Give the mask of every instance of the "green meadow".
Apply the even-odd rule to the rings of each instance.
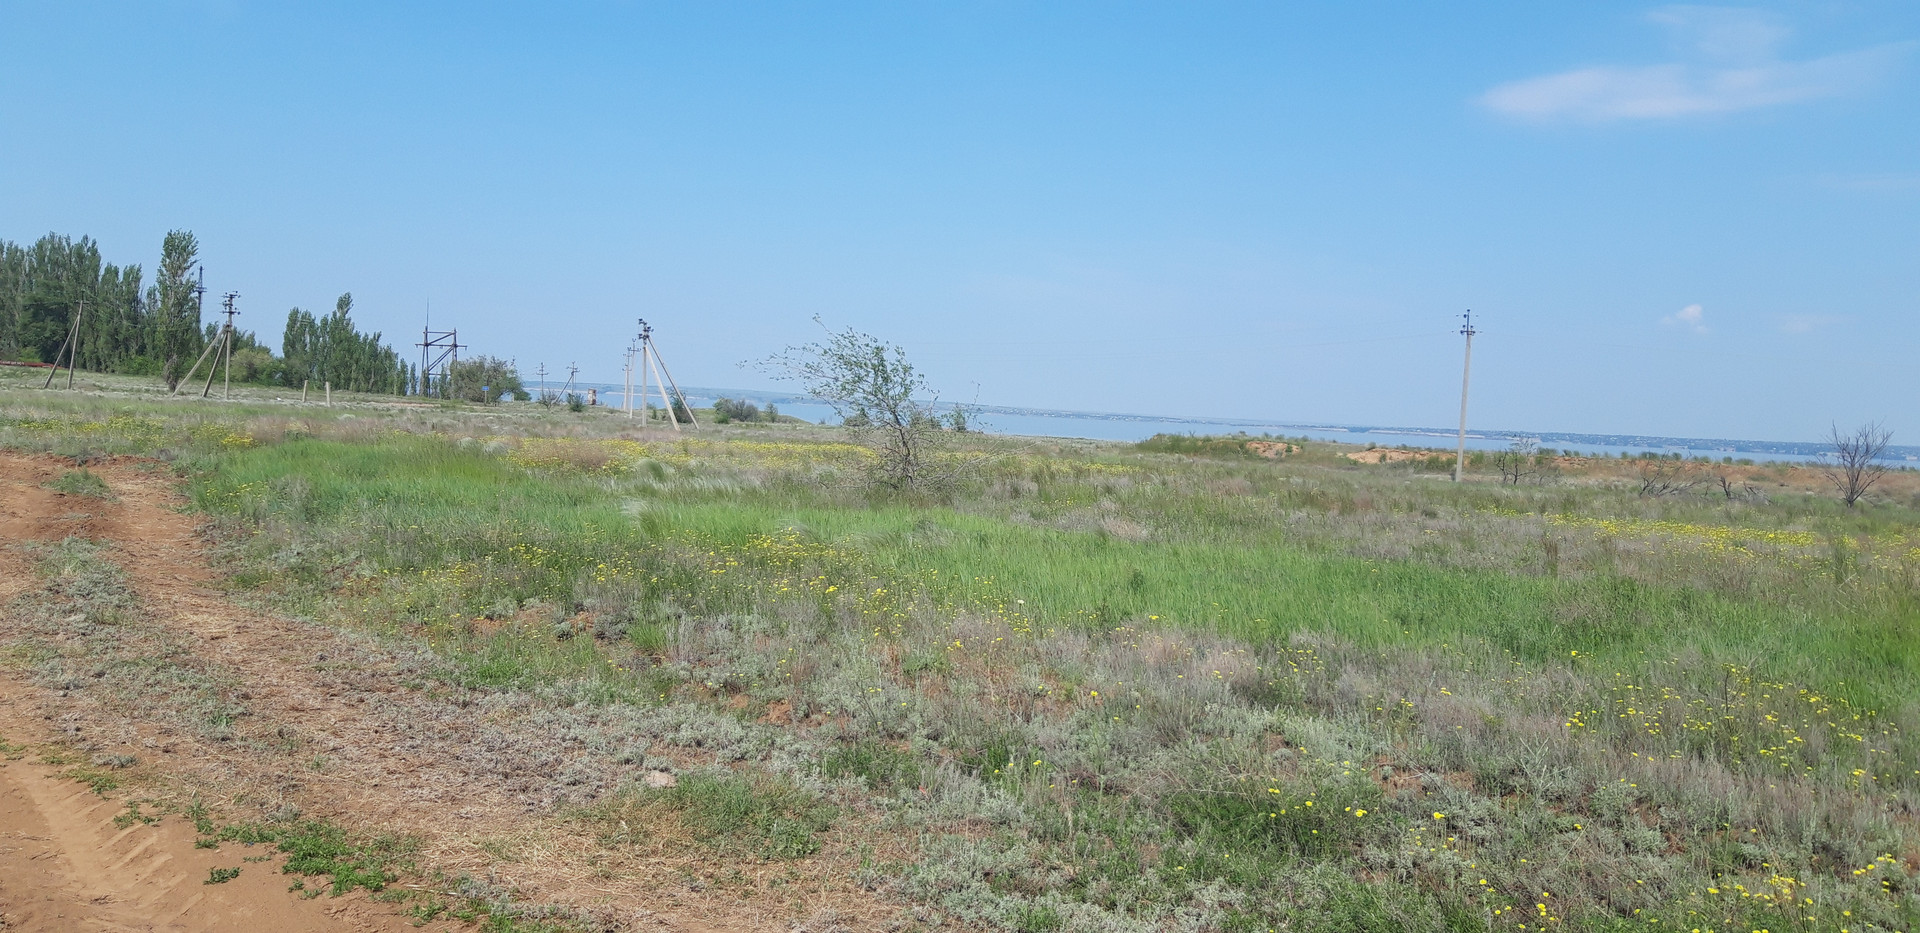
[[[1335,446],[1295,440],[1282,457],[1250,456],[1241,440],[1137,445],[951,436],[956,480],[908,495],[862,482],[863,452],[829,428],[755,424],[646,435],[606,413],[508,409],[176,405],[11,391],[0,396],[0,444],[78,458],[124,452],[164,457],[183,475],[194,508],[214,520],[232,586],[294,612],[431,652],[437,677],[566,709],[634,709],[707,724],[656,737],[622,789],[569,813],[585,821],[683,820],[733,858],[773,861],[813,858],[834,819],[863,827],[860,879],[913,925],[1012,930],[1913,930],[1920,915],[1920,500],[1901,475],[1862,509],[1843,509],[1781,466],[1745,470],[1769,496],[1643,495],[1628,462],[1567,462],[1533,482],[1504,486],[1489,466],[1454,485],[1415,462],[1363,464]],[[664,791],[638,779],[671,758],[681,781]]]

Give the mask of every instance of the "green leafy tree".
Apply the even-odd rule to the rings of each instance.
[[[155,283],[148,293],[150,355],[158,362],[162,376],[170,390],[176,388],[189,362],[204,346],[200,327],[201,297],[192,277],[198,254],[197,239],[189,232],[175,229],[165,236]]]
[[[147,314],[142,294],[142,269],[137,265],[121,267],[105,263],[95,283],[81,319],[79,363],[81,368],[96,371],[148,372],[152,369],[149,359]]]
[[[144,287],[141,266],[120,267],[103,261],[98,245],[88,237],[74,239],[50,233],[27,247],[0,240],[0,357],[49,361],[62,350],[79,315],[77,364],[81,369],[162,376],[173,388],[186,368],[219,333],[218,324],[202,322],[202,303],[195,275],[199,246],[191,233],[175,229],[164,238],[159,272],[151,287]],[[339,297],[333,314],[319,319],[295,308],[289,315],[281,359],[246,331],[235,334],[234,377],[243,382],[298,385],[303,379],[329,381],[342,390],[404,393],[412,389],[417,374],[376,333],[362,334],[351,324],[351,294]]]
[[[0,241],[0,358],[12,360],[20,358],[19,323],[28,271],[27,252],[9,241]]]
[[[714,419],[717,423],[750,422],[762,420],[762,411],[751,402],[726,398],[717,399],[714,405]]]
[[[330,384],[339,390],[375,393],[405,394],[412,386],[416,373],[394,350],[383,343],[381,333],[362,334],[350,319],[353,305],[351,293],[339,295],[333,313],[320,318],[299,308],[290,309],[283,333],[284,378],[292,385],[305,381],[315,385]]]
[[[53,361],[68,340],[73,316],[82,303],[91,298],[102,270],[98,249],[90,239],[83,237],[76,242],[51,234],[35,243],[28,259],[33,272],[22,302],[18,333],[22,350],[41,361]]]
[[[452,383],[455,397],[475,402],[493,403],[509,397],[518,399],[527,397],[514,363],[489,356],[480,356],[460,361],[452,367]]]
[[[146,350],[145,311],[141,296],[139,266],[120,267],[103,262],[97,244],[89,238],[73,239],[50,233],[26,248],[0,240],[0,357],[51,361],[68,341],[75,315],[80,315],[78,366],[90,370],[125,369]]]

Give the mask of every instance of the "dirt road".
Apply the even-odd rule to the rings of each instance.
[[[695,849],[668,828],[639,850],[606,852],[589,831],[554,815],[554,777],[572,751],[534,714],[440,685],[423,690],[423,658],[355,633],[246,608],[216,586],[203,535],[161,464],[126,460],[89,465],[112,489],[113,500],[58,493],[46,487],[73,466],[69,460],[0,452],[0,643],[17,635],[40,581],[34,551],[73,537],[98,542],[138,599],[140,624],[125,630],[153,641],[148,651],[192,672],[200,700],[240,711],[218,729],[193,727],[175,688],[148,696],[87,672],[82,636],[42,633],[42,651],[72,655],[56,662],[0,654],[0,739],[16,750],[0,771],[0,930],[415,930],[396,908],[360,897],[302,899],[274,861],[244,862],[264,854],[229,844],[195,850],[193,826],[175,815],[153,824],[114,820],[134,797],[213,800],[236,818],[287,811],[419,840],[418,860],[448,877],[467,876],[522,903],[547,904],[606,930],[746,931],[869,927],[828,920],[875,913],[869,909],[826,911],[825,925],[804,922],[840,896],[817,884],[813,897],[755,894],[773,870],[748,867],[742,889],[729,892],[686,880],[699,873]],[[47,748],[135,763],[125,774],[131,787],[102,796],[41,761]],[[211,869],[242,868],[232,881],[206,885]],[[465,928],[441,919],[425,930]],[[62,662],[77,674],[47,673]]]
[[[45,931],[234,931],[399,931],[415,929],[387,906],[370,902],[362,893],[342,898],[301,898],[288,891],[289,879],[277,870],[284,859],[262,847],[196,848],[194,827],[183,819],[144,820],[120,817],[129,812],[121,796],[102,794],[61,774],[62,768],[21,756],[0,766],[0,930]],[[31,716],[23,716],[32,700],[11,683],[0,687],[0,734],[19,736],[31,731]],[[240,871],[227,881],[211,884],[215,871]]]
[[[390,931],[415,930],[390,907],[369,902],[363,894],[339,898],[302,898],[288,891],[289,879],[278,871],[283,858],[260,847],[195,848],[195,828],[185,819],[128,818],[127,794],[102,793],[63,774],[69,769],[43,760],[72,750],[63,730],[60,697],[30,686],[15,667],[0,667],[0,829],[0,930],[63,931]],[[37,582],[22,545],[104,533],[140,534],[122,523],[126,510],[102,501],[56,494],[42,485],[63,472],[60,462],[0,455],[0,565],[0,607],[8,606]],[[240,871],[225,882],[207,883],[233,868]],[[0,626],[15,621],[0,613]]]

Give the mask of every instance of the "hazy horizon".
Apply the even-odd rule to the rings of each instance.
[[[1136,432],[1138,437],[1104,433],[1057,433],[1016,430],[1005,431],[993,419],[1012,412],[1029,421],[1111,420],[1117,423],[1178,424],[1228,429],[1251,427],[1346,431],[1356,444],[1376,440],[1368,434],[1401,438],[1433,438],[1430,445],[1396,440],[1387,446],[1406,444],[1452,449],[1458,425],[1371,422],[1338,422],[1303,419],[1251,418],[1213,415],[1203,412],[1165,413],[1087,409],[1064,409],[996,403],[975,403],[947,398],[928,398],[940,410],[961,406],[980,411],[988,433],[1129,440],[1145,438],[1155,432]],[[1729,442],[1805,446],[1827,444],[1827,438],[1747,437],[1693,435],[1665,435],[1648,432],[1591,432],[1548,426],[1475,425],[1468,428],[1468,439],[1497,440],[1498,444],[1468,444],[1475,449],[1495,449],[1514,437],[1628,437],[1649,440]],[[830,406],[794,388],[697,385],[688,384],[680,387],[696,407],[721,397],[760,403],[803,403],[809,408],[798,415],[812,422],[831,415]],[[621,381],[580,380],[577,386],[602,390],[598,404],[620,409]],[[1904,461],[1909,453],[1920,454],[1920,443],[1901,443],[1897,435],[1886,449],[1888,461]],[[559,389],[565,374],[558,380],[549,380],[547,388]],[[795,414],[798,410],[783,406],[782,414]],[[526,385],[531,392],[538,383],[530,378]],[[1702,454],[1719,448],[1694,448]],[[1859,425],[1839,426],[1848,433]],[[1226,429],[1218,432],[1198,431],[1190,433],[1233,433]],[[649,404],[659,408],[657,398]],[[1339,440],[1331,434],[1324,439]]]

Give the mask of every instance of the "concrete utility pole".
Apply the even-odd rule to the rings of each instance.
[[[230,398],[230,379],[232,346],[236,330],[232,319],[239,313],[233,304],[240,295],[236,292],[229,292],[224,297],[226,321],[176,386],[171,394],[177,395],[182,387],[191,380],[201,363],[208,362],[207,380],[203,389],[202,398],[209,398],[213,381],[221,375],[223,362],[225,367],[226,380],[223,384],[223,399]]]
[[[81,328],[81,319],[84,313],[85,301],[79,301],[75,315],[71,337],[72,345],[69,356],[67,389],[72,390],[74,386],[74,378],[77,367],[77,355],[80,344]],[[58,360],[56,355],[56,365]]]
[[[623,369],[623,397],[622,407],[631,417],[632,413],[633,367],[634,359],[633,349],[630,344],[626,351]]]
[[[430,330],[430,305],[429,301],[427,322],[423,326],[423,340],[414,346],[422,348],[422,360],[419,376],[421,395],[427,395],[437,368],[439,371],[441,397],[450,399],[454,397],[452,379],[458,363],[458,350],[464,346],[457,343],[457,329],[441,332]]]
[[[643,406],[645,393],[644,382],[648,358],[659,373],[658,388],[663,403],[666,421],[677,432],[680,428],[674,403],[677,399],[688,416],[690,425],[696,430],[700,428],[689,404],[668,371],[653,339],[651,326],[641,319],[640,347],[643,369]],[[672,396],[667,395],[669,386],[672,390]]]
[[[652,365],[650,354],[646,351],[649,345],[651,329],[644,319],[638,319],[639,333],[636,339],[640,348],[641,381],[640,386],[640,422],[642,427],[648,426],[650,418],[648,396],[651,380]],[[672,420],[671,411],[668,418]]]
[[[43,389],[50,387],[58,371],[61,359],[65,355],[68,360],[68,374],[67,389],[72,390],[74,371],[77,367],[77,355],[79,340],[81,316],[84,312],[85,301],[80,301],[60,350],[56,352],[53,362]]]
[[[1464,465],[1464,454],[1471,358],[1471,341],[1476,332],[1471,323],[1471,310],[1462,315],[1465,321],[1461,331],[1465,338],[1465,350],[1459,431],[1456,463],[1452,478],[1455,483],[1461,481]]]
[[[223,379],[223,400],[230,399],[231,365],[232,347],[235,331],[233,319],[239,312],[234,308],[235,301],[240,295],[236,292],[227,292],[224,297],[224,310],[226,320],[222,333],[224,348],[225,365]]]

